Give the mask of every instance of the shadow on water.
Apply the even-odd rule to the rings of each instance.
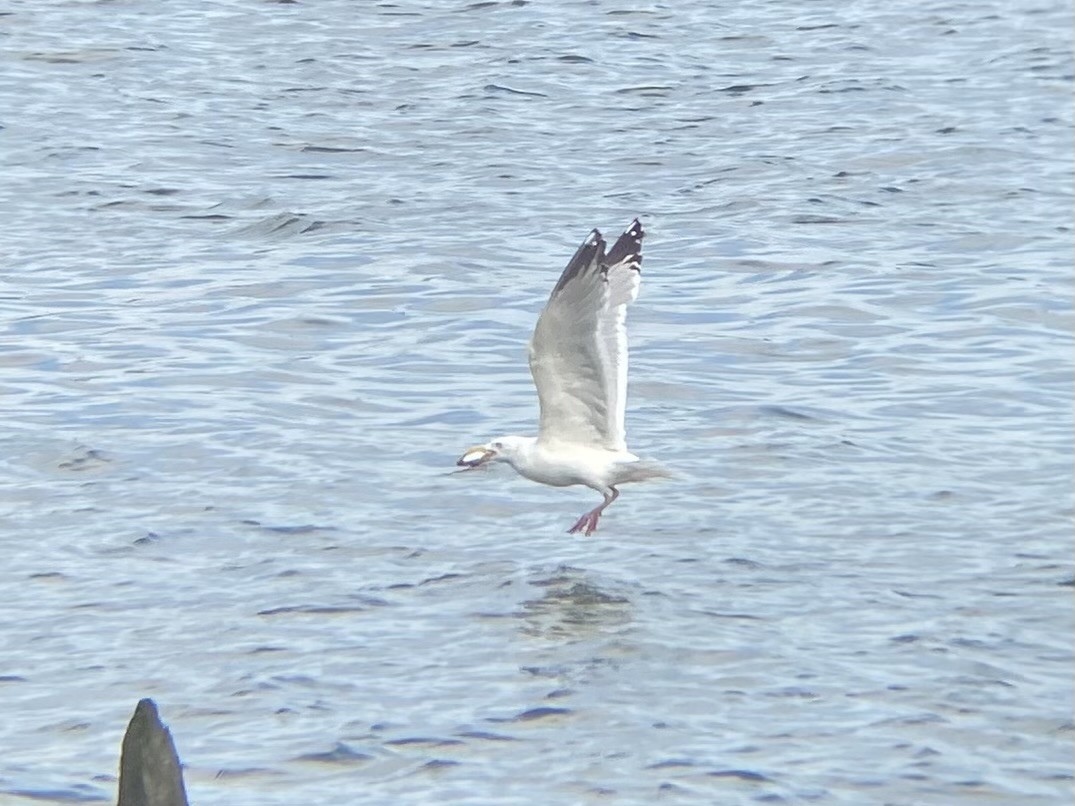
[[[603,590],[578,569],[562,565],[550,577],[532,581],[533,586],[545,589],[542,597],[523,602],[526,621],[525,632],[531,635],[552,638],[582,639],[595,634],[605,634],[608,629],[625,625],[631,621],[633,606],[627,598]]]

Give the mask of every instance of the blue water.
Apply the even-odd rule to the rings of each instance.
[[[153,697],[175,736],[192,804],[557,804],[653,802],[1039,806],[1070,802],[1072,763],[1072,48],[1069,3],[624,3],[140,2],[9,3],[0,53],[0,211],[0,388],[5,408],[0,494],[0,804],[113,802],[120,737],[139,697]],[[564,534],[596,494],[540,487],[506,472],[447,475],[465,447],[505,432],[534,433],[536,409],[524,344],[561,267],[592,226],[614,235],[638,214],[647,225],[643,291],[631,314],[630,447],[673,467],[676,480],[627,488],[589,540]]]

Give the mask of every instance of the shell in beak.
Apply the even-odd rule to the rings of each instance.
[[[475,446],[468,449],[457,462],[457,466],[463,467],[469,469],[475,468],[487,462],[496,455],[495,451],[484,446]]]

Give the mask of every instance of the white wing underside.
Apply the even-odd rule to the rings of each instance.
[[[529,363],[540,401],[539,442],[566,443],[626,452],[625,415],[628,363],[626,308],[637,297],[640,281],[642,226],[636,219],[605,255],[605,241],[597,230],[592,231],[567,265],[537,323],[529,348]]]

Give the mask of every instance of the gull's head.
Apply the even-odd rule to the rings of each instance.
[[[492,462],[501,461],[511,462],[526,443],[532,442],[531,438],[512,436],[503,436],[482,445],[477,445],[468,449],[457,462],[457,465],[466,469],[473,469]]]

